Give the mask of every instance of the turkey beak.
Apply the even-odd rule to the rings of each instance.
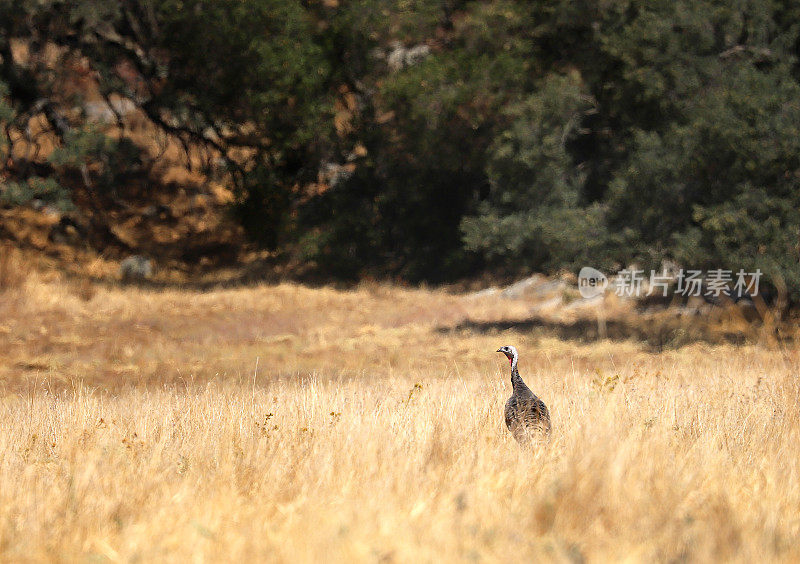
[[[502,349],[498,349],[496,352],[500,353],[504,351],[500,350]]]

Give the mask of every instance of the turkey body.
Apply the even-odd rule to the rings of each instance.
[[[526,444],[534,438],[549,435],[551,431],[551,424],[549,410],[543,401],[532,392],[522,379],[517,368],[518,360],[518,354],[516,348],[512,346],[503,346],[496,352],[502,352],[509,359],[511,366],[511,380],[513,391],[505,406],[505,422],[513,437],[521,444]]]
[[[542,400],[535,395],[523,382],[519,388],[515,387],[514,392],[505,405],[505,421],[509,430],[517,441],[521,443],[527,442],[537,434],[543,434],[548,435],[551,431],[550,415],[548,409]]]

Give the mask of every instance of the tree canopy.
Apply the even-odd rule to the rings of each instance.
[[[107,101],[123,99],[134,105],[163,134],[207,151],[206,172],[224,178],[236,195],[232,211],[254,240],[332,277],[397,276],[413,281],[456,279],[490,269],[507,274],[591,266],[612,269],[635,263],[656,269],[665,259],[696,268],[760,269],[797,293],[800,286],[800,29],[796,3],[767,0],[721,1],[628,0],[621,2],[411,0],[110,0],[0,0],[0,118],[6,131],[6,184],[0,196],[9,206],[36,197],[69,204],[76,179],[99,199],[142,161],[136,144],[124,135],[110,138],[73,109],[81,91],[67,86],[84,76]],[[31,119],[40,119],[58,140],[58,147],[33,167],[15,157],[9,147],[30,131]]]

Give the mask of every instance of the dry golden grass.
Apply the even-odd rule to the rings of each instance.
[[[21,254],[15,247],[7,243],[0,243],[0,292],[20,288],[24,283],[27,277],[29,271],[27,263],[22,259]]]
[[[634,340],[586,342],[557,331],[556,318],[533,327],[512,322],[530,318],[530,302],[368,286],[349,292],[284,285],[205,292],[101,287],[87,293],[82,285],[32,278],[0,295],[0,375],[5,391],[0,408],[0,560],[235,561],[628,561],[800,560],[800,392],[797,348],[695,344],[659,353]],[[510,391],[506,362],[493,351],[505,343],[519,346],[523,376],[552,409],[553,440],[530,451],[521,451],[502,425],[502,406]]]

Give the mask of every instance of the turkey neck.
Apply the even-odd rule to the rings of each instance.
[[[527,389],[527,387],[520,375],[517,368],[516,363],[514,363],[512,367],[511,376],[511,380],[513,389],[515,393],[522,390]]]

